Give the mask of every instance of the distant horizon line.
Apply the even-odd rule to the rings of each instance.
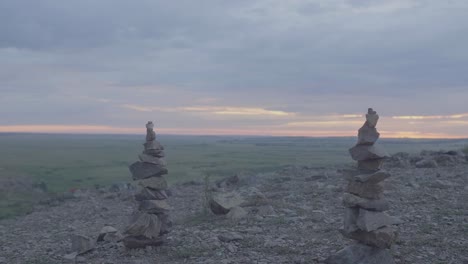
[[[165,136],[182,136],[205,137],[209,136],[214,137],[258,137],[269,138],[267,137],[276,138],[357,138],[357,135],[353,136],[320,136],[288,135],[259,135],[251,134],[253,135],[231,134],[195,134],[173,133],[159,133],[156,135]],[[113,133],[86,132],[74,132],[76,133],[68,132],[4,132],[0,131],[0,135],[74,135],[81,136],[79,135],[88,136],[113,136],[117,135],[126,136],[140,136],[146,133],[121,133],[117,132]],[[379,139],[407,139],[430,140],[468,140],[468,136],[466,137],[382,137]]]

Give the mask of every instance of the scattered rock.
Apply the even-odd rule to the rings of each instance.
[[[241,207],[237,206],[234,206],[236,207],[231,208],[227,214],[226,217],[231,220],[238,220],[246,218],[248,214],[246,210]]]
[[[238,241],[245,239],[244,238],[242,235],[232,232],[228,233],[225,233],[218,236],[218,239],[223,242],[227,242]]]
[[[72,244],[71,248],[72,252],[76,252],[78,254],[82,254],[87,252],[93,250],[95,246],[94,239],[90,238],[86,236],[76,234],[72,234],[70,240],[71,238],[71,244]]]
[[[243,203],[245,202],[242,198],[239,193],[238,193],[234,191],[232,192],[216,192],[212,193],[212,194],[209,201],[210,208],[214,214],[226,214],[229,212],[231,208],[239,206]]]

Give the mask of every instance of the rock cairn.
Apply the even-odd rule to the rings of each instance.
[[[391,264],[395,263],[389,249],[396,240],[397,234],[394,224],[398,224],[399,220],[386,214],[384,211],[389,210],[389,202],[382,197],[383,189],[381,182],[391,176],[388,172],[381,170],[384,159],[388,157],[384,149],[376,143],[380,135],[377,131],[376,127],[379,117],[377,113],[371,108],[369,108],[364,125],[359,129],[357,145],[349,150],[352,158],[358,162],[358,166],[356,170],[352,170],[347,173],[348,184],[343,199],[343,203],[345,207],[344,227],[340,230],[342,235],[357,242],[345,248],[327,259],[326,263],[331,264]]]
[[[171,224],[168,213],[170,208],[167,202],[167,183],[164,177],[168,172],[165,159],[164,148],[156,139],[154,129],[154,125],[151,121],[146,124],[147,131],[146,140],[143,153],[139,155],[139,160],[128,167],[134,180],[137,181],[138,189],[134,199],[139,203],[138,211],[133,215],[130,225],[126,229],[124,233],[127,236],[123,239],[124,245],[128,248],[144,248],[148,246],[160,246],[163,242],[163,235],[169,232],[169,228]]]

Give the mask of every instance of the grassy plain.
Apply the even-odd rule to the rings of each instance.
[[[64,192],[72,188],[77,188],[131,181],[127,166],[137,160],[137,155],[141,152],[144,135],[53,135],[31,134],[0,134],[0,185],[3,177],[20,177],[29,179],[33,182],[44,182],[51,193]],[[168,181],[172,183],[194,180],[202,180],[206,173],[215,176],[225,176],[240,172],[257,172],[273,170],[286,165],[300,165],[316,167],[324,167],[352,163],[346,150],[355,144],[355,138],[314,138],[260,137],[182,136],[162,135],[157,138],[165,146],[169,170]],[[411,152],[418,152],[424,149],[438,150],[461,149],[468,144],[468,140],[421,140],[381,139],[381,143],[392,154],[400,151]],[[24,211],[35,197],[29,193],[16,194],[0,188],[0,217]]]

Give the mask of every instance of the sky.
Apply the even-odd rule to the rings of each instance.
[[[145,133],[145,122],[152,120],[156,125],[155,132],[166,134],[211,134],[297,136],[354,136],[362,124],[368,107],[374,108],[380,116],[378,128],[383,137],[458,138],[468,136],[468,0],[281,0],[179,0],[175,1],[145,0],[2,0],[0,4],[0,132],[95,133]]]

